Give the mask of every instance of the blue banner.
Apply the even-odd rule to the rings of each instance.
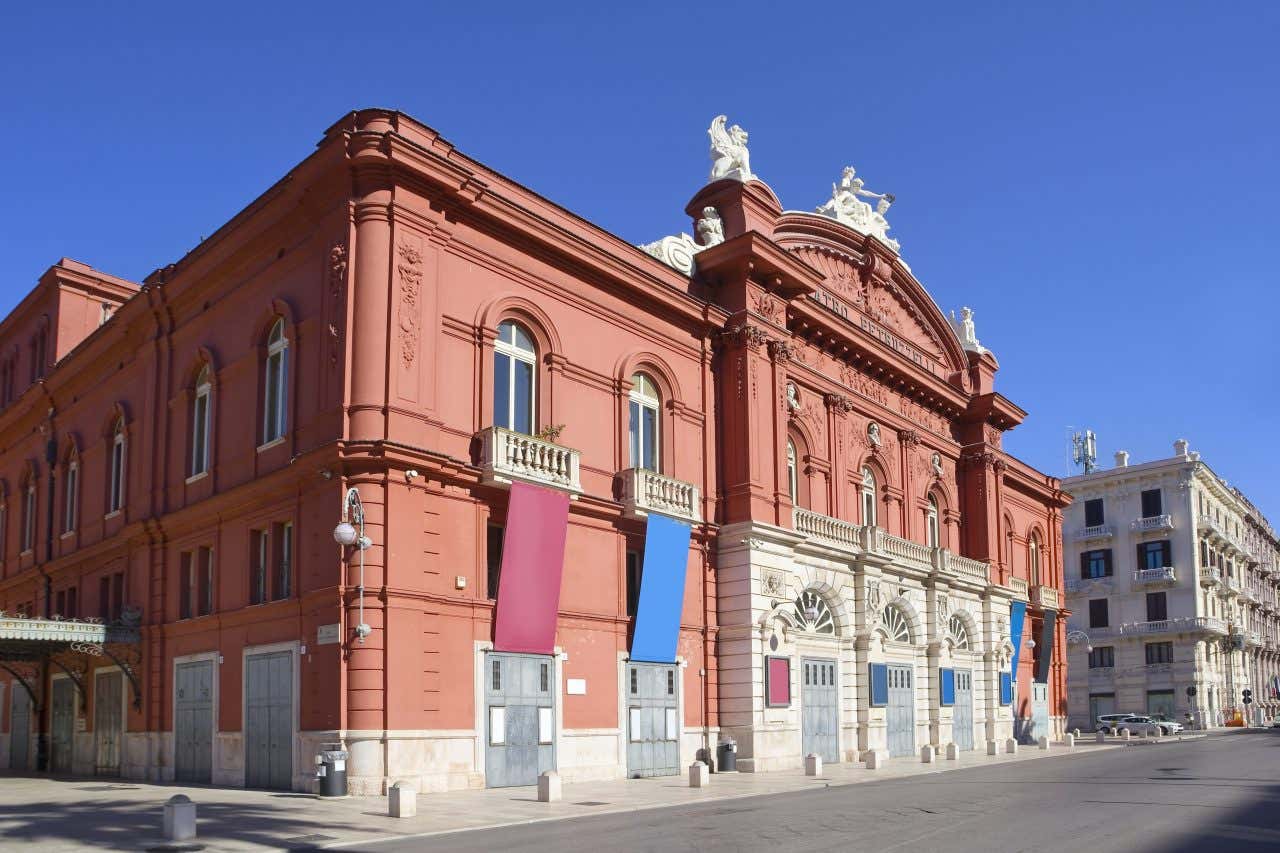
[[[1014,649],[1011,664],[1011,683],[1016,685],[1020,653],[1022,646],[1022,637],[1027,606],[1025,602],[1016,601],[1011,603],[1010,624],[1010,638]]]
[[[674,663],[682,611],[691,533],[691,525],[666,516],[650,513],[647,518],[646,535],[639,598],[631,651],[631,660],[659,663]]]

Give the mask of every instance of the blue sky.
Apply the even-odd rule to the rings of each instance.
[[[50,264],[65,255],[135,280],[178,258],[308,154],[326,127],[350,108],[398,107],[439,130],[462,150],[634,243],[689,227],[682,207],[707,177],[706,125],[720,111],[751,132],[752,166],[790,208],[809,208],[824,201],[842,166],[853,163],[872,189],[898,196],[890,218],[904,257],[943,309],[973,305],[979,335],[1002,362],[996,387],[1031,413],[1005,447],[1048,473],[1066,474],[1068,425],[1093,427],[1104,460],[1123,447],[1138,461],[1170,455],[1173,439],[1186,436],[1220,475],[1240,486],[1280,524],[1275,437],[1280,414],[1280,291],[1273,261],[1279,225],[1280,6],[1269,3],[905,3],[612,5],[380,3],[362,13],[349,3],[257,4],[182,4],[27,4],[6,11],[0,65],[10,129],[0,143],[7,174],[0,218],[3,311],[12,307]]]

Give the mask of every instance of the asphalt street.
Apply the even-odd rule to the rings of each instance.
[[[866,850],[871,851],[1001,851],[1087,851],[1091,853],[1184,853],[1280,851],[1280,729],[1212,736],[1201,740],[1140,745],[1088,755],[1053,757],[1041,760],[796,793],[408,839],[346,848],[374,853],[397,851],[489,851],[506,850],[599,853],[606,851],[788,851]]]

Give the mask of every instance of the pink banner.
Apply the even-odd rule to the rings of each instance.
[[[566,537],[569,499],[566,493],[520,483],[512,483],[505,532],[497,602],[494,644],[497,651],[549,654],[553,652]]]

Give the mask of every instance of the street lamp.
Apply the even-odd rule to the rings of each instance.
[[[1086,644],[1086,652],[1091,653],[1093,650],[1089,637],[1084,631],[1078,630],[1074,630],[1067,633],[1066,640],[1070,644],[1078,644],[1082,642]]]
[[[355,631],[359,643],[363,644],[365,639],[373,630],[364,620],[364,551],[372,546],[372,541],[365,533],[365,515],[357,488],[349,487],[344,496],[341,522],[334,528],[333,539],[344,548],[356,546],[359,556],[359,582],[357,588],[359,615]]]

